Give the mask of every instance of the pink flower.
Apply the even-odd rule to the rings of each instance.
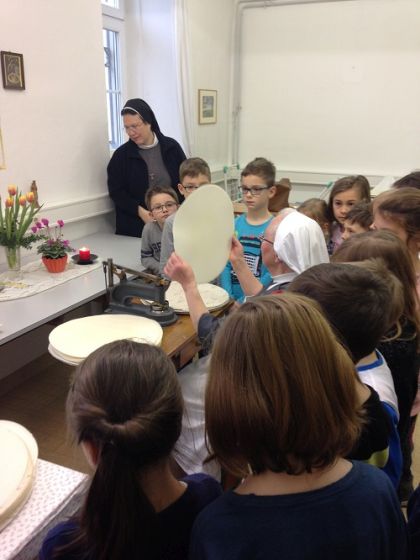
[[[49,220],[45,218],[41,218],[43,219],[41,221],[44,226],[48,226],[49,224]]]
[[[64,246],[69,246],[69,240],[63,240],[62,243]]]
[[[32,226],[31,229],[34,234],[37,233],[38,229],[36,226]]]
[[[42,229],[43,225],[41,222],[38,221],[34,224],[38,227],[36,228]]]
[[[60,219],[61,220],[57,220],[57,223],[59,227],[63,227],[64,225],[64,221]]]

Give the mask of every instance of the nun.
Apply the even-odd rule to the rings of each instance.
[[[179,166],[186,158],[185,154],[179,143],[175,140],[162,134],[153,111],[145,101],[137,98],[128,100],[121,111],[124,128],[130,139],[115,151],[107,167],[109,194],[115,205],[116,219],[116,234],[125,235],[135,237],[141,237],[144,224],[152,219],[145,203],[145,194],[148,188],[160,186],[170,186],[176,189],[179,182]]]

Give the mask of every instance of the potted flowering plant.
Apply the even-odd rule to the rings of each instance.
[[[20,192],[15,185],[9,185],[8,190],[8,196],[4,202],[4,209],[0,199],[0,245],[5,247],[7,263],[10,271],[19,271],[20,267],[20,247],[30,249],[32,244],[44,236],[37,229],[28,233],[28,230],[40,208],[37,203],[33,192],[29,192],[25,195]]]
[[[62,229],[64,225],[63,220],[58,220],[54,226],[50,227],[49,222],[45,217],[40,222],[36,222],[35,226],[31,229],[36,230],[46,230],[47,234],[44,236],[44,240],[42,244],[37,247],[37,252],[42,255],[42,260],[48,271],[54,273],[63,272],[66,266],[68,257],[67,253],[73,252],[74,250],[70,245],[68,240],[63,239]]]

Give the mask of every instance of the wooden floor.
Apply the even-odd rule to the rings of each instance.
[[[65,420],[65,401],[72,373],[74,368],[60,363],[47,355],[33,363],[33,370],[29,379],[22,380],[16,388],[8,388],[8,380],[0,381],[0,419],[6,419],[15,421],[23,425],[32,432],[38,443],[40,458],[84,472],[89,472],[87,464],[79,448],[73,444],[67,432]],[[420,483],[420,422],[415,435],[415,446],[413,456],[413,472],[415,485]],[[28,367],[25,372],[22,377],[28,376]]]
[[[65,403],[73,368],[61,363],[49,356],[46,355],[32,364],[36,372],[30,378],[23,381],[15,388],[8,390],[7,384],[8,380],[0,381],[0,419],[12,420],[21,424],[31,431],[38,443],[39,458],[83,472],[89,472],[87,464],[81,451],[72,441],[67,432],[65,417]]]

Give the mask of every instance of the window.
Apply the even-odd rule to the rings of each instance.
[[[113,8],[118,9],[119,9],[119,0],[102,0],[102,5]]]
[[[124,11],[123,0],[102,0],[104,62],[107,104],[108,130],[108,136],[110,149],[114,150],[123,143],[124,134],[123,136],[122,120],[120,115],[122,94],[122,80],[121,61],[123,57],[124,25]]]
[[[121,105],[121,83],[120,62],[119,33],[109,29],[103,29],[104,60],[107,103],[108,129],[108,136],[110,148],[115,150],[123,141],[123,134],[120,115]]]

